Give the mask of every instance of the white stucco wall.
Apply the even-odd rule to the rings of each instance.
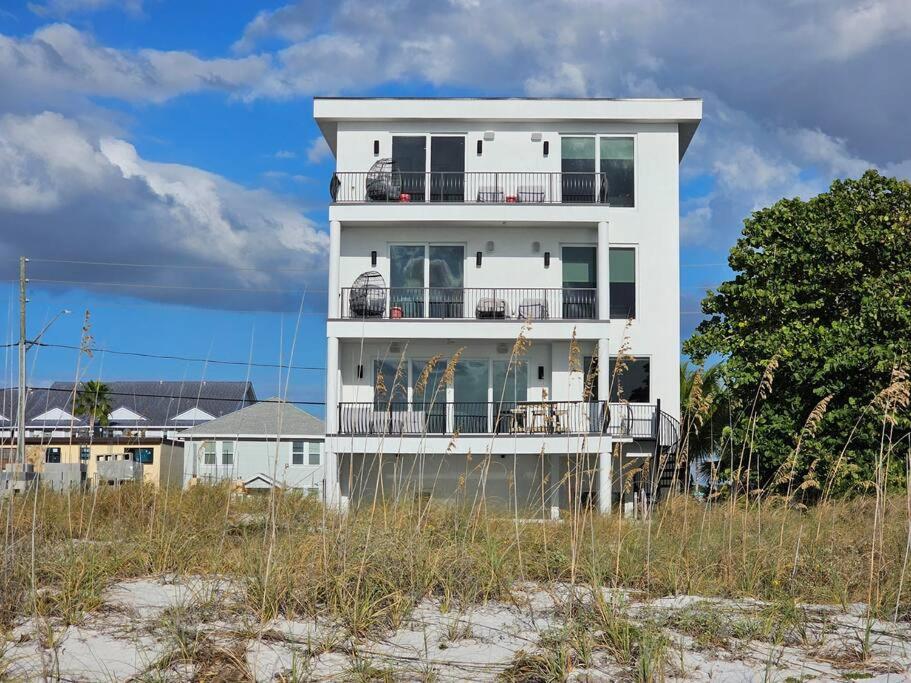
[[[281,441],[271,440],[256,440],[225,437],[214,437],[208,440],[216,443],[216,465],[205,465],[202,446],[207,442],[202,440],[189,441],[185,443],[184,480],[187,484],[194,476],[203,481],[245,481],[259,474],[264,474],[276,480],[286,487],[307,489],[313,487],[321,489],[325,473],[325,456],[322,438],[303,437]],[[305,444],[304,465],[294,465],[291,458],[293,441],[320,442],[320,465],[309,465],[309,452]],[[233,465],[222,465],[222,449],[225,442],[232,444],[234,452]]]

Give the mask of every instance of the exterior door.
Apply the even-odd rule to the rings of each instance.
[[[572,319],[596,319],[597,289],[597,248],[593,246],[566,246],[562,248],[563,290],[563,318]]]
[[[431,141],[431,201],[452,202],[462,202],[464,198],[465,141],[463,136],[432,136]]]
[[[429,261],[429,278],[430,318],[462,318],[464,301],[463,289],[464,283],[464,247],[460,245],[430,245],[428,249]]]
[[[390,310],[393,316],[412,318],[422,318],[426,315],[424,309],[425,275],[425,245],[391,245],[390,250]]]
[[[410,195],[412,201],[425,201],[426,147],[426,136],[393,136],[392,143],[392,158],[402,179],[402,192]]]
[[[561,141],[561,186],[563,203],[593,203],[595,199],[596,176],[595,171],[595,137],[563,137]]]
[[[485,360],[460,360],[455,369],[453,385],[454,389],[454,429],[461,433],[488,433],[488,378],[489,362]]]

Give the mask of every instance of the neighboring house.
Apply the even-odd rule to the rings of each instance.
[[[111,409],[106,425],[90,426],[87,417],[73,414],[73,382],[56,382],[49,387],[29,389],[26,399],[26,458],[46,483],[58,488],[81,481],[106,484],[137,480],[164,486],[180,486],[183,482],[183,444],[175,437],[183,430],[207,422],[257,401],[250,382],[188,381],[106,381]],[[3,461],[14,462],[18,432],[15,422],[18,391],[4,388],[0,393],[0,447]]]
[[[184,443],[184,482],[189,484],[195,481],[208,483],[231,481],[247,490],[268,489],[275,487],[302,489],[315,494],[322,491],[325,474],[323,449],[325,429],[323,421],[278,398],[271,398],[182,432],[179,437]]]
[[[606,511],[625,497],[624,477],[643,490],[668,484],[678,435],[679,357],[679,164],[702,118],[701,100],[314,98],[314,116],[337,162],[330,188],[326,454],[329,497],[341,504],[364,495],[475,496],[480,489],[489,501],[539,508],[542,514],[581,503]],[[619,381],[611,381],[620,350],[631,356]],[[447,362],[460,350],[452,377],[441,383]],[[526,320],[528,347],[512,353]],[[645,474],[661,470],[660,480],[643,481]],[[424,371],[433,357],[440,359],[430,372]],[[596,375],[596,356],[605,370]]]

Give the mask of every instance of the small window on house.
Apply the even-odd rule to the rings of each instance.
[[[301,441],[294,441],[292,444],[292,465],[304,465],[305,449],[305,442]]]
[[[320,451],[320,442],[308,442],[308,465],[320,465],[321,456]]]
[[[605,137],[600,139],[600,161],[603,187],[601,189],[602,201],[612,206],[625,207],[633,207],[635,198],[634,165],[634,139],[630,137]]]
[[[221,465],[230,466],[234,464],[234,444],[231,442],[222,442],[221,447]]]
[[[216,465],[216,451],[214,442],[207,442],[202,445],[203,455],[203,463],[206,465]]]
[[[633,403],[648,403],[650,399],[650,359],[644,358],[625,359],[621,366],[617,366],[616,357],[611,357],[609,370],[611,383],[610,392],[610,401],[615,402],[623,400]]]
[[[46,448],[45,455],[45,462],[47,463],[54,464],[61,463],[61,449],[57,447],[50,447]]]
[[[90,460],[90,447],[86,446],[82,446],[84,447],[80,447],[80,461],[85,462]]]
[[[152,465],[154,462],[154,452],[152,448],[133,448],[126,451],[132,455],[132,460],[141,464],[148,465]]]
[[[635,250],[631,248],[610,248],[609,253],[609,273],[610,285],[609,289],[610,303],[610,319],[631,319],[636,317],[636,303],[635,299],[636,289],[635,258]]]

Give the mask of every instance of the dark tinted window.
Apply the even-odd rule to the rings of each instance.
[[[610,318],[615,319],[623,319],[636,318],[636,305],[635,250],[630,248],[611,248],[609,252],[610,306]]]
[[[602,193],[605,199],[611,206],[630,207],[634,206],[634,140],[630,137],[600,138],[600,158],[603,188]]]
[[[650,360],[643,358],[629,359],[624,362],[625,368],[617,368],[616,357],[611,357],[610,361],[611,365],[609,369],[611,385],[610,400],[614,402],[624,400],[634,403],[650,403]]]
[[[426,162],[426,138],[422,136],[394,136],[392,146],[392,158],[396,163],[398,170],[401,174],[401,192],[411,195],[412,201],[423,201],[424,197]]]

